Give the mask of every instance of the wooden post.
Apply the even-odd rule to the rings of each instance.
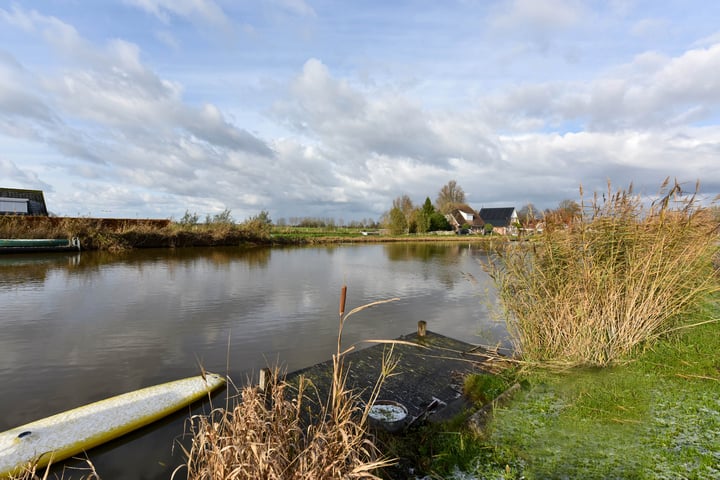
[[[418,337],[422,338],[426,336],[426,332],[427,322],[422,320],[418,322]]]
[[[269,391],[269,387],[271,383],[272,371],[268,368],[262,368],[259,373],[259,386],[260,390],[267,393]]]

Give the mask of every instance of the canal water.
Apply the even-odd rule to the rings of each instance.
[[[481,246],[470,244],[411,243],[407,244],[340,245],[306,248],[278,248],[148,249],[119,254],[94,252],[0,256],[0,431],[97,400],[147,386],[199,374],[201,364],[206,370],[228,375],[237,386],[257,378],[258,369],[279,364],[290,372],[329,359],[334,351],[338,328],[338,304],[342,284],[348,287],[347,310],[372,302],[396,297],[400,300],[361,311],[346,322],[343,340],[345,346],[376,338],[392,339],[415,330],[418,320],[426,320],[429,330],[479,345],[507,344],[505,326],[489,319],[488,303],[494,299],[491,282],[480,266],[486,255]],[[184,458],[179,447],[189,410],[87,453],[102,479],[167,479]],[[225,404],[225,391],[214,398],[216,406]],[[209,409],[208,403],[195,407],[194,413]],[[185,478],[182,471],[174,478]]]

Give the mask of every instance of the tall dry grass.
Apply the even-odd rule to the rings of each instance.
[[[507,246],[487,267],[498,288],[504,317],[523,359],[533,362],[557,363],[567,365],[608,365],[627,355],[637,345],[674,327],[682,314],[695,306],[708,294],[718,289],[717,272],[711,259],[717,250],[718,222],[698,201],[696,194],[686,195],[676,181],[672,186],[667,180],[661,187],[659,198],[647,208],[631,188],[614,191],[609,183],[606,194],[581,203],[582,214],[569,225],[550,215],[545,220],[545,232],[530,248],[525,244]]]
[[[185,452],[187,456],[187,478],[191,480],[250,479],[319,479],[376,478],[379,470],[392,464],[392,460],[383,457],[367,432],[369,408],[376,399],[383,381],[392,374],[395,364],[392,359],[392,350],[386,352],[379,378],[368,402],[363,406],[359,393],[348,388],[344,358],[354,347],[342,349],[342,332],[345,321],[354,314],[387,301],[376,302],[357,308],[345,315],[344,310],[346,289],[343,288],[340,310],[340,323],[336,353],[333,357],[332,384],[326,399],[320,398],[318,391],[307,378],[300,377],[297,384],[289,384],[276,368],[269,388],[262,392],[258,387],[248,386],[241,390],[240,399],[231,407],[216,409],[208,415],[193,416],[190,423],[191,445]]]
[[[86,467],[64,467],[60,473],[51,473],[52,463],[38,469],[37,462],[28,464],[19,471],[8,476],[6,480],[64,480],[67,474],[80,472],[79,480],[101,480],[96,471],[94,466],[88,458],[85,458]],[[66,477],[70,479],[75,477]]]
[[[118,252],[134,248],[236,245],[252,243],[270,243],[270,227],[265,223],[253,219],[240,224],[225,222],[187,225],[159,219],[154,220],[114,219],[62,217],[18,216],[0,216],[0,238],[66,238],[79,237],[83,250],[99,250]]]

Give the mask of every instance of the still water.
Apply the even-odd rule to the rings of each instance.
[[[370,302],[396,297],[401,300],[367,309],[349,319],[344,330],[344,345],[376,338],[394,338],[414,331],[418,320],[426,320],[430,330],[471,343],[492,344],[506,343],[505,328],[489,319],[487,304],[493,296],[491,283],[479,264],[486,256],[481,246],[469,244],[392,244],[298,248],[138,250],[117,255],[100,252],[0,257],[0,431],[100,399],[150,385],[199,374],[199,364],[209,371],[226,374],[238,385],[257,377],[258,368],[279,364],[290,372],[331,358],[337,337],[339,292],[344,283],[348,286],[347,310]],[[178,444],[188,410],[88,453],[102,479],[167,479],[183,459]],[[225,400],[224,392],[214,399],[221,406]],[[195,407],[194,413],[209,409],[208,405]]]

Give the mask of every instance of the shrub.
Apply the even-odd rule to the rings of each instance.
[[[570,222],[558,216],[548,215],[545,219],[545,232],[534,244],[507,244],[487,267],[497,286],[503,315],[519,352],[525,360],[568,364],[607,365],[626,355],[638,344],[656,337],[674,326],[680,314],[692,308],[709,293],[718,289],[711,258],[716,249],[718,223],[708,209],[700,206],[695,195],[686,196],[676,182],[670,189],[667,179],[660,191],[660,198],[646,208],[631,188],[614,192],[611,185],[601,201],[596,194],[589,204],[582,202],[580,215]]]

